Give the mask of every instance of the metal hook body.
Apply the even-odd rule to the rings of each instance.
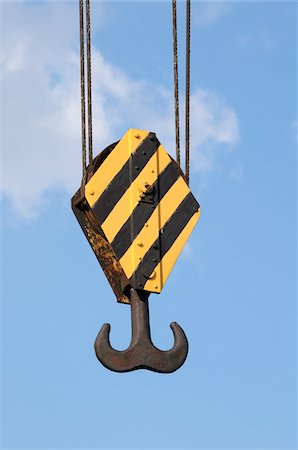
[[[109,336],[111,328],[109,324],[104,324],[99,332],[94,344],[96,355],[100,362],[107,368],[116,372],[127,372],[139,369],[146,369],[161,373],[170,373],[176,371],[184,362],[187,356],[188,350],[188,342],[185,334],[183,330],[176,322],[172,322],[170,325],[174,335],[174,345],[170,350],[164,351],[157,349],[152,342],[150,330],[148,300],[149,294],[142,291],[137,291],[131,287],[130,292],[132,334],[130,346],[125,351],[117,351],[111,347]]]

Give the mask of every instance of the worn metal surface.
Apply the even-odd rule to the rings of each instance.
[[[124,292],[127,285],[127,279],[118,260],[115,255],[112,248],[109,243],[105,238],[104,234],[98,225],[97,221],[93,214],[92,210],[86,201],[85,196],[85,184],[87,180],[91,178],[94,172],[106,157],[112,150],[116,144],[113,144],[98,155],[93,164],[89,166],[86,173],[86,177],[82,182],[80,189],[74,195],[71,202],[73,211],[93,251],[105,274],[113,290],[118,302],[123,303],[129,303],[129,299]]]
[[[170,350],[162,351],[155,347],[151,339],[149,319],[148,299],[149,294],[143,291],[137,291],[131,288],[129,293],[131,306],[131,316],[132,336],[130,345],[127,350],[121,351],[117,351],[111,347],[109,337],[111,327],[108,323],[103,325],[96,339],[94,344],[96,355],[100,362],[107,368],[116,372],[127,372],[139,369],[146,369],[161,373],[170,373],[176,371],[184,362],[187,356],[188,350],[188,342],[183,330],[176,322],[172,322],[170,326],[174,335],[174,345]]]

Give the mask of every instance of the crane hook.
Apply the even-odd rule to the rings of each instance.
[[[104,324],[99,332],[94,345],[97,358],[106,368],[116,372],[127,372],[139,369],[146,369],[161,373],[170,373],[175,371],[182,366],[187,356],[188,350],[188,342],[185,334],[183,330],[176,322],[172,322],[170,325],[174,335],[174,345],[170,350],[164,351],[157,349],[152,342],[150,330],[148,301],[149,293],[142,291],[137,291],[131,287],[130,293],[132,335],[131,342],[128,348],[123,351],[117,351],[111,347],[109,336],[111,327],[108,323]]]

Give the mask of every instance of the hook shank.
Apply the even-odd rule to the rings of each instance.
[[[182,366],[187,356],[188,350],[188,342],[185,334],[183,330],[176,322],[172,322],[170,326],[173,332],[174,338],[174,345],[170,350],[164,351],[160,350],[153,345],[151,338],[149,318],[148,293],[131,289],[130,292],[131,312],[132,336],[130,345],[125,351],[118,351],[111,347],[109,335],[111,328],[109,324],[104,324],[99,332],[94,344],[96,355],[100,362],[107,368],[116,372],[127,372],[139,369],[146,369],[161,373],[169,373],[173,372]]]

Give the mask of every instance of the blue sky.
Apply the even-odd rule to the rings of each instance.
[[[152,338],[157,346],[167,350],[172,344],[171,321],[176,320],[184,329],[191,344],[186,364],[174,374],[162,375],[144,371],[121,374],[110,373],[99,364],[94,354],[93,342],[104,321],[112,324],[111,340],[116,349],[125,349],[130,341],[130,308],[117,303],[70,209],[70,198],[80,183],[80,105],[77,2],[5,2],[1,1],[1,107],[2,305],[2,448],[208,448],[295,449],[296,445],[296,305],[297,59],[296,55],[297,9],[295,2],[192,2],[192,73],[191,188],[201,205],[201,218],[160,296],[150,296]],[[95,153],[121,137],[130,126],[155,131],[169,152],[174,152],[174,120],[172,90],[171,3],[165,2],[92,2],[94,133]],[[183,51],[184,5],[179,2],[179,42]],[[180,56],[182,102],[184,81],[182,52]]]

